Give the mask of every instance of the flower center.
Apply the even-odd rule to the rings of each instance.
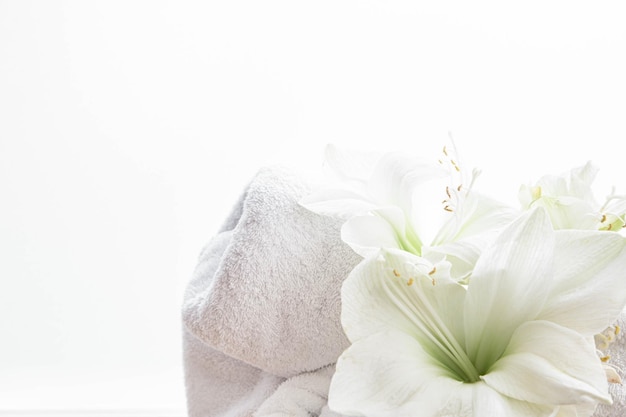
[[[458,380],[469,383],[480,381],[480,374],[457,339],[441,317],[425,292],[432,289],[427,286],[437,286],[437,269],[431,266],[408,264],[414,271],[408,276],[396,269],[391,270],[389,276],[392,280],[399,280],[401,285],[384,279],[383,288],[386,294],[390,298],[405,317],[413,324],[416,331],[415,337],[427,353],[450,372],[451,376]],[[409,291],[402,286],[412,287]]]

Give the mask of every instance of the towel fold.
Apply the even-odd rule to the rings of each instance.
[[[254,415],[256,417],[282,417],[287,415],[294,417],[309,417],[312,415],[318,416],[323,408],[327,405],[327,399],[330,381],[335,368],[331,365],[314,372],[302,374],[291,378],[284,381],[272,395],[268,398],[264,402]]]
[[[285,396],[293,396],[293,404],[288,405],[283,415],[293,415],[294,407],[301,407],[306,415],[320,415],[325,404],[333,364],[349,343],[343,333],[340,322],[340,288],[343,281],[360,259],[340,238],[341,221],[312,213],[300,206],[297,202],[311,190],[304,181],[283,169],[262,169],[251,182],[219,233],[202,251],[197,268],[187,289],[183,306],[185,370],[189,416],[250,417],[258,408],[261,415],[281,415],[276,404]]]
[[[342,417],[327,408],[328,389],[337,358],[349,344],[343,333],[340,322],[340,288],[343,281],[361,258],[340,240],[341,220],[313,214],[300,206],[297,202],[311,190],[303,180],[283,169],[262,169],[251,182],[218,233],[203,250],[191,281],[188,285],[183,305],[183,345],[188,412],[190,417],[276,417],[299,416]],[[614,406],[599,406],[593,417],[621,417],[626,415],[626,391],[622,385],[611,384]],[[613,365],[626,370],[626,338],[618,338],[607,351]],[[623,312],[617,324],[624,328],[626,317]]]

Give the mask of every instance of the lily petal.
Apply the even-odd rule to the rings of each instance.
[[[594,197],[591,185],[594,181],[599,171],[589,160],[584,166],[578,167],[571,170],[570,175],[570,189],[569,191],[571,195],[589,201],[593,201]]]
[[[377,200],[386,202],[389,204],[398,206],[408,214],[412,214],[412,202],[415,189],[424,183],[437,179],[447,178],[448,172],[438,165],[429,163],[417,158],[398,153],[388,153],[383,156],[378,163],[368,184],[368,190],[372,195],[377,196]]]
[[[387,221],[379,216],[369,215],[352,217],[341,227],[341,234],[342,240],[348,244],[355,252],[364,257],[371,256],[379,252],[381,248],[401,248],[400,239],[394,227]]]
[[[579,405],[563,406],[559,408],[559,411],[556,417],[591,417],[594,413],[597,407],[597,403],[593,401],[588,401],[584,403]]]
[[[343,284],[342,291],[342,312],[341,317],[343,328],[350,341],[355,342],[370,335],[391,329],[406,333],[420,341],[426,350],[439,360],[454,368],[455,361],[449,358],[461,351],[464,343],[462,314],[463,300],[466,290],[449,277],[449,264],[441,263],[435,266],[424,259],[400,250],[383,250],[378,257],[367,258],[355,267]]]
[[[472,417],[502,416],[511,417],[554,417],[558,411],[558,407],[545,405],[533,404],[504,396],[483,382],[478,382],[470,384],[463,384],[454,388],[454,392],[449,397],[449,402],[445,405],[437,416]]]
[[[607,403],[612,403],[602,365],[595,352],[595,348],[592,342],[574,331],[547,321],[530,321],[520,326],[513,335],[503,357],[494,364],[482,378],[487,384],[502,394],[523,401],[542,404],[567,405],[582,403],[591,399]]]
[[[542,207],[547,210],[555,229],[582,229],[591,230],[609,226],[611,223],[599,224],[599,216],[608,212],[600,213],[592,192],[591,185],[598,171],[590,162],[583,166],[571,170],[567,173],[559,176],[549,175],[543,177],[533,186],[524,186],[520,189],[519,198],[524,208],[537,207]],[[617,224],[611,226],[619,227]]]
[[[454,280],[460,282],[466,279],[472,274],[475,265],[480,255],[482,250],[486,245],[481,237],[475,237],[456,242],[447,243],[440,246],[422,248],[422,256],[434,263],[445,260],[451,263],[451,275]]]
[[[623,216],[626,212],[626,196],[620,195],[622,196],[610,196],[604,208],[605,212],[613,215],[619,217]]]
[[[381,207],[396,206],[405,214],[407,229],[413,231],[414,236],[419,236],[421,241],[430,240],[434,234],[433,225],[441,224],[436,217],[445,217],[447,213],[439,205],[441,200],[445,195],[445,187],[449,172],[439,165],[427,162],[417,158],[398,153],[390,153],[384,155],[378,163],[375,170],[367,184],[367,193],[372,195],[373,200],[379,202]]]
[[[616,233],[589,231],[564,230],[555,232],[556,242],[554,253],[554,282],[546,303],[538,318],[555,322],[574,330],[586,336],[591,336],[601,332],[612,323],[621,311],[626,303],[626,242],[624,237]]]
[[[433,241],[432,245],[441,245],[448,242],[464,239],[471,236],[483,234],[483,233],[500,229],[512,222],[519,213],[510,207],[496,200],[481,194],[471,189],[463,200],[461,206],[457,208],[452,217],[442,227]]]
[[[344,189],[338,188],[332,189],[320,189],[306,196],[298,202],[299,204],[311,211],[319,214],[339,217],[347,219],[356,214],[364,214],[376,208],[378,206],[370,201],[368,196],[361,192],[346,188]]]
[[[592,229],[596,225],[597,221],[594,215],[595,211],[594,208],[588,201],[569,196],[553,197],[546,196],[539,199],[534,203],[534,207],[542,207],[548,211],[553,225],[555,229]]]
[[[382,207],[372,211],[373,213],[386,220],[394,230],[400,242],[400,247],[406,251],[415,254],[421,254],[422,242],[419,237],[415,232],[414,228],[410,224],[410,219],[407,219],[406,214],[400,208],[393,206],[389,206],[387,207]]]
[[[491,246],[485,250],[476,265],[467,294],[465,306],[465,321],[467,353],[479,372],[484,372],[503,352],[514,330],[525,321],[533,320],[542,308],[548,293],[545,286],[552,272],[552,253],[554,246],[554,234],[546,214],[542,209],[532,211],[515,221],[502,232]]]
[[[333,411],[350,416],[370,416],[387,417],[419,415],[425,417],[439,416],[438,411],[447,401],[453,389],[463,383],[454,379],[430,356],[426,353],[415,339],[401,332],[390,331],[383,333],[379,333],[360,340],[349,347],[338,360],[335,374],[331,382],[329,393],[329,406]]]

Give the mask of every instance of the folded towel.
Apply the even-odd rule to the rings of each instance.
[[[228,356],[208,345],[185,327],[183,331],[183,347],[185,363],[185,374],[188,404],[188,412],[190,416],[210,416],[233,417],[249,416],[255,411],[265,398],[272,394],[283,379]],[[203,250],[192,281],[188,285],[185,299],[193,299],[199,296],[210,287],[212,279],[220,263],[232,235],[232,231],[225,231],[216,236]]]
[[[337,358],[349,344],[340,326],[340,287],[344,279],[361,258],[340,240],[341,221],[312,213],[300,206],[297,202],[310,191],[310,186],[296,176],[283,169],[264,169],[252,180],[219,232],[202,251],[193,277],[188,285],[183,306],[185,376],[189,416],[194,417],[274,417],[299,416],[342,417],[327,408],[328,388]],[[614,406],[599,406],[593,417],[622,417],[626,415],[626,391],[622,385],[611,384]],[[606,352],[612,365],[626,370],[626,337],[618,337]],[[626,316],[623,312],[617,324],[624,328]]]
[[[296,376],[285,381],[278,388],[262,405],[256,412],[255,417],[276,417],[288,415],[295,417],[309,417],[312,415],[319,415],[323,407],[327,406],[327,398],[330,381],[334,371],[334,366],[328,366],[317,371]]]
[[[340,238],[341,221],[311,213],[297,203],[311,188],[302,180],[282,169],[263,169],[253,179],[219,233],[202,252],[193,278],[188,286],[183,306],[185,371],[189,416],[250,416],[258,409],[261,415],[281,415],[278,405],[286,395],[292,398],[282,415],[300,415],[293,410],[299,406],[305,415],[333,415],[324,409],[333,364],[349,343],[343,333],[340,322],[340,285],[360,259]]]

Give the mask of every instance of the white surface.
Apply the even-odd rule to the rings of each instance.
[[[590,158],[603,169],[599,181],[607,192],[613,183],[626,192],[624,170],[626,95],[626,9],[622,2],[532,1],[517,5],[502,2],[324,1],[311,2],[277,1],[180,2],[174,1],[0,1],[0,407],[183,408],[178,311],[183,289],[202,245],[216,230],[248,179],[260,166],[278,162],[318,170],[325,143],[367,148],[401,149],[436,157],[450,130],[466,163],[482,167],[481,188],[497,187],[513,202],[519,184],[549,172],[559,173]]]

